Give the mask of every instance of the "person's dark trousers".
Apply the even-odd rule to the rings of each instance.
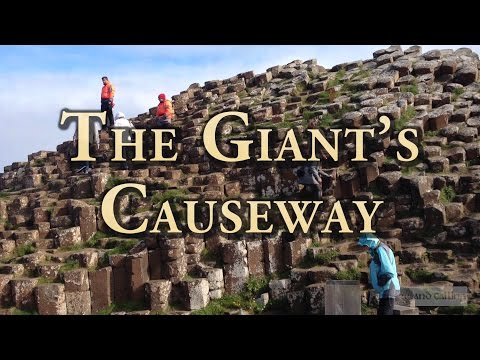
[[[312,199],[306,199],[311,201],[312,200],[317,201],[321,199],[322,195],[322,188],[321,184],[311,184],[306,186],[307,188],[308,193],[314,198]]]
[[[156,121],[156,124],[157,128],[161,129],[170,128],[171,126],[171,121],[167,119],[167,118],[164,114],[163,116],[157,117],[155,123]]]
[[[395,300],[394,298],[383,298],[379,300],[379,304],[377,312],[377,315],[393,315]]]
[[[112,103],[107,99],[103,100],[102,98],[101,103],[101,112],[106,111],[106,115],[107,123],[103,128],[112,128],[114,124],[114,120],[112,108]]]
[[[129,148],[125,146],[122,149],[122,157],[126,160],[122,162],[121,167],[122,170],[129,170],[130,166],[130,161],[131,161],[130,157],[131,152]]]

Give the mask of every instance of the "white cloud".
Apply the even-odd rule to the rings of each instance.
[[[35,69],[31,59],[23,59],[14,54],[9,57],[9,66],[16,62],[23,64],[30,62],[30,68],[20,71],[7,71],[0,69],[0,123],[2,127],[2,139],[0,147],[0,169],[15,161],[26,161],[27,155],[39,150],[55,150],[56,145],[71,139],[74,129],[63,131],[57,128],[60,109],[98,109],[102,75],[108,75],[117,89],[115,111],[122,111],[129,117],[134,117],[157,105],[157,94],[164,91],[168,96],[177,94],[196,81],[202,85],[207,80],[224,79],[249,70],[259,73],[272,66],[287,63],[295,59],[305,60],[316,58],[319,64],[328,67],[344,62],[371,58],[373,51],[385,47],[381,45],[347,46],[211,46],[123,46],[101,47],[101,51],[111,54],[108,66],[100,66],[94,52],[79,47],[64,55],[66,62],[74,60],[86,65],[80,68],[50,70],[46,67]],[[33,47],[33,52],[40,62],[55,59],[54,54],[46,48]],[[433,48],[456,48],[460,46],[423,46],[424,52]],[[478,51],[480,46],[466,46]]]

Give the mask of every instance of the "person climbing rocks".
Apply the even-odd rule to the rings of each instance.
[[[89,151],[92,156],[96,153],[99,149],[100,140],[99,133],[101,129],[99,121],[93,121],[93,125],[90,123],[89,130]],[[90,165],[90,161],[82,162],[82,166],[76,170],[76,173],[81,174],[89,174],[91,169]],[[78,127],[74,133],[73,140],[73,145],[71,157],[77,156],[72,152],[76,152],[78,148]]]
[[[120,128],[126,130],[122,134],[122,143],[130,143],[132,140],[132,130],[134,127],[132,123],[127,119],[125,117],[124,113],[119,112],[115,115],[115,119],[114,123],[113,128]],[[131,160],[130,155],[131,153],[129,147],[123,145],[122,150],[122,156],[125,160],[121,165],[122,170],[129,170]]]
[[[328,184],[331,185],[333,178],[332,176],[321,169],[321,161],[307,161],[301,166],[297,170],[298,183],[304,185],[304,189],[312,196],[314,200],[319,200],[323,196],[324,182],[322,179],[322,177],[328,180]],[[303,150],[306,155],[309,150],[309,145],[304,143]],[[322,152],[320,155],[321,158],[326,159],[326,158]]]
[[[304,185],[304,189],[312,196],[313,200],[320,200],[323,194],[322,185],[322,181],[321,176],[331,176],[320,170],[318,166],[318,162],[307,162],[297,170],[298,183]]]
[[[331,186],[332,188],[334,177],[322,170],[321,161],[326,160],[327,156],[320,150],[317,154],[320,160],[316,161],[308,161],[297,169],[298,183],[304,185],[304,190],[308,193],[309,200],[311,196],[315,200],[319,200],[323,195],[324,189],[328,191]],[[311,142],[306,141],[301,145],[302,151],[305,158],[308,158],[312,147]],[[310,135],[308,129],[316,129],[318,126],[318,120],[314,119],[307,123],[307,131],[306,129],[303,135],[308,138]],[[321,180],[323,176],[326,181]]]
[[[114,125],[113,108],[115,104],[114,103],[115,89],[113,85],[109,80],[107,76],[102,77],[103,86],[101,92],[101,112],[106,111],[107,122],[103,129],[110,128]]]
[[[159,128],[165,128],[170,127],[174,114],[173,106],[171,101],[167,99],[165,94],[161,92],[158,96],[159,103],[157,107],[156,116],[154,123]]]
[[[364,250],[368,250],[372,258],[369,266],[370,272],[370,280],[374,289],[379,295],[380,299],[378,308],[377,315],[393,315],[395,299],[400,293],[400,283],[397,274],[395,258],[392,250],[387,245],[383,243],[373,234],[361,234],[358,241],[358,245],[362,246]]]

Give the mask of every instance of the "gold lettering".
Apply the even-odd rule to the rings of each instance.
[[[216,129],[220,121],[227,116],[236,116],[240,118],[246,126],[248,123],[248,117],[247,113],[239,112],[225,112],[217,115],[208,121],[204,129],[203,135],[203,139],[206,151],[212,156],[218,160],[226,162],[234,162],[243,161],[249,159],[249,147],[253,142],[253,140],[231,140],[230,143],[237,145],[238,153],[237,157],[231,158],[227,157],[220,153],[216,144]]]
[[[140,233],[146,231],[148,221],[145,218],[143,222],[137,229],[130,230],[126,229],[119,225],[115,217],[114,210],[114,204],[116,197],[120,191],[127,188],[131,188],[135,189],[139,191],[143,197],[146,197],[146,186],[144,185],[132,183],[128,183],[113,187],[110,191],[107,192],[102,202],[101,211],[103,219],[107,225],[113,230],[119,233],[126,234],[135,234]]]
[[[362,233],[368,233],[375,232],[372,228],[372,220],[373,216],[380,205],[384,203],[384,201],[374,201],[372,202],[376,205],[375,206],[371,213],[369,214],[367,210],[365,205],[368,201],[352,201],[357,207],[363,219],[364,226],[363,230],[359,231]]]
[[[324,233],[329,233],[333,232],[329,229],[332,222],[336,222],[340,224],[341,228],[340,233],[352,233],[353,231],[349,229],[347,221],[341,205],[340,201],[336,201],[333,207],[329,218],[325,227],[321,232]],[[333,217],[337,214],[336,218]]]
[[[240,230],[242,226],[242,222],[240,217],[229,209],[229,205],[231,204],[235,205],[239,210],[241,206],[241,205],[240,201],[235,200],[231,200],[226,202],[222,205],[222,213],[227,219],[231,220],[234,224],[234,229],[230,230],[228,230],[223,224],[220,224],[221,231],[224,233],[229,234],[235,233],[239,231]]]
[[[165,147],[172,151],[173,147],[173,139],[171,138],[168,142],[164,143],[163,140],[163,133],[169,133],[175,136],[175,129],[155,129],[151,131],[153,131],[155,135],[155,157],[150,161],[174,161],[177,159],[178,153],[175,153],[175,155],[169,158],[163,158],[163,148]],[[158,147],[160,147],[160,151],[158,153]]]
[[[374,134],[374,129],[346,129],[345,133],[345,137],[346,137],[351,133],[355,133],[356,141],[356,154],[355,158],[352,159],[352,161],[367,161],[367,160],[364,156],[364,133],[370,134],[373,138]]]
[[[285,223],[290,233],[294,232],[298,224],[300,223],[303,232],[307,233],[315,216],[315,214],[318,208],[324,201],[288,201],[291,205],[294,211],[296,219],[295,223],[293,223],[287,210],[285,205],[287,201],[273,201],[279,209]],[[309,204],[314,204],[314,208],[310,216],[308,224],[305,218],[304,213],[306,209]],[[301,210],[299,206],[300,202],[303,205]]]
[[[66,110],[62,110],[60,121],[60,125],[64,125],[66,120],[71,117],[78,117],[77,127],[78,141],[78,152],[77,157],[71,159],[71,161],[96,161],[96,159],[90,156],[89,149],[89,139],[90,123],[90,119],[95,117],[99,118],[102,124],[105,125],[106,123],[106,112],[77,112]]]
[[[167,223],[169,227],[168,233],[181,233],[176,224],[175,220],[169,201],[165,201],[162,205],[156,222],[153,228],[150,232],[151,233],[161,233],[158,229],[160,223]],[[165,213],[166,218],[162,218],[162,217]]]
[[[256,160],[258,161],[272,161],[272,160],[269,156],[269,133],[273,130],[271,129],[260,129],[257,131],[261,133],[260,134],[261,138],[260,139],[261,157]]]
[[[306,160],[303,156],[300,149],[293,129],[290,129],[287,133],[278,156],[275,160],[278,161],[286,161],[283,157],[283,153],[286,151],[292,151],[295,157],[291,160],[294,161],[304,161]],[[290,146],[286,145],[290,143]]]
[[[268,209],[271,209],[271,201],[249,201],[248,203],[250,206],[250,229],[247,230],[246,233],[271,233],[273,228],[273,224],[267,229],[261,230],[258,226],[258,219],[264,219],[267,223],[268,219],[268,211],[266,211],[262,214],[258,214],[258,205],[262,204],[266,205]]]
[[[308,129],[312,136],[312,155],[309,161],[316,161],[320,160],[316,155],[316,145],[317,139],[322,146],[328,153],[334,161],[338,161],[338,143],[339,135],[342,129],[332,129],[329,131],[334,133],[334,146],[330,145],[330,144],[321,133],[318,129]]]
[[[187,206],[187,226],[193,233],[202,234],[206,233],[212,229],[213,223],[213,214],[214,206],[218,201],[204,201],[209,207],[209,225],[205,229],[201,230],[196,227],[195,218],[195,205],[200,201],[183,201]]]
[[[122,148],[125,146],[130,146],[135,148],[135,156],[131,161],[147,161],[143,156],[143,133],[147,130],[143,129],[135,129],[131,130],[135,133],[135,142],[131,142],[123,143],[122,138],[122,133],[127,130],[123,129],[112,129],[114,134],[115,144],[115,156],[111,161],[125,161],[122,154]]]
[[[397,151],[397,158],[398,160],[407,162],[412,161],[416,159],[419,153],[418,148],[415,143],[414,143],[407,139],[405,135],[407,132],[411,132],[416,138],[417,136],[417,130],[415,129],[403,129],[398,135],[398,139],[399,143],[405,147],[411,152],[411,156],[409,158],[405,158],[401,155],[399,151]]]

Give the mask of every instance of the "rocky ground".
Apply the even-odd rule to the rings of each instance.
[[[402,285],[433,284],[444,287],[468,286],[471,305],[460,309],[420,309],[421,313],[477,313],[479,300],[478,252],[480,247],[480,87],[478,81],[479,57],[469,49],[423,51],[417,46],[404,50],[396,45],[375,52],[372,59],[341,64],[327,70],[314,60],[296,60],[286,65],[272,67],[257,76],[251,70],[224,80],[207,81],[204,85],[194,84],[174,98],[177,163],[136,163],[133,170],[119,170],[119,164],[112,162],[113,142],[108,133],[101,132],[101,144],[92,175],[76,175],[70,159],[72,142],[63,143],[53,152],[42,151],[29,155],[28,161],[6,166],[0,178],[0,310],[2,314],[163,314],[324,313],[324,283],[330,279],[359,279],[364,289],[362,312],[373,313],[368,284],[367,255],[353,250],[354,238],[326,235],[319,232],[328,218],[319,214],[319,225],[309,234],[292,236],[281,230],[269,235],[234,234],[228,236],[214,230],[202,236],[190,233],[175,237],[157,236],[146,233],[134,238],[112,233],[103,221],[99,208],[106,190],[125,181],[146,184],[148,197],[144,199],[134,192],[122,195],[117,205],[125,225],[138,226],[145,218],[155,222],[160,205],[167,200],[175,204],[175,215],[180,222],[184,214],[181,199],[294,199],[299,190],[291,163],[246,161],[237,163],[214,162],[205,151],[201,137],[203,126],[212,116],[225,111],[248,111],[251,126],[228,120],[221,128],[219,146],[226,155],[234,152],[231,139],[252,139],[258,144],[258,127],[274,128],[271,153],[277,153],[287,131],[292,128],[302,134],[307,124],[312,122],[319,128],[379,128],[378,119],[383,114],[392,120],[392,131],[368,140],[364,150],[369,162],[351,162],[355,148],[351,137],[341,140],[339,161],[324,164],[336,180],[335,191],[322,199],[330,206],[337,200],[343,200],[352,226],[358,225],[358,216],[349,204],[353,200],[384,200],[374,219],[374,227],[395,252]],[[420,157],[413,163],[401,163],[396,158],[398,132],[405,127],[417,129]],[[152,119],[154,108],[132,120],[138,128],[146,127]],[[153,154],[152,138],[145,138],[145,155]],[[397,313],[415,313],[417,309],[398,306]],[[253,146],[258,157],[261,148]]]

